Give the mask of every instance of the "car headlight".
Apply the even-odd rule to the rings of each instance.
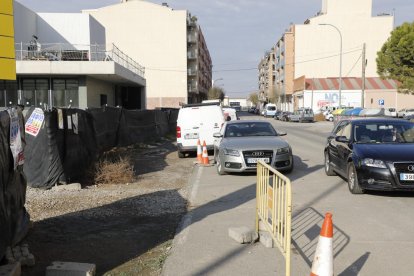
[[[240,155],[239,151],[237,150],[230,149],[224,148],[223,152],[224,152],[225,155],[227,155],[239,157]]]
[[[387,168],[386,167],[385,163],[381,160],[377,160],[370,158],[366,158],[362,160],[362,164],[369,167],[383,168]]]
[[[284,154],[288,154],[290,150],[289,147],[284,147],[286,148],[281,148],[277,149],[277,153],[275,154],[279,155]]]

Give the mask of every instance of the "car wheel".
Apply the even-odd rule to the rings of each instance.
[[[294,167],[294,162],[292,157],[292,163],[289,169],[285,170],[285,173],[288,174],[292,172]]]
[[[333,117],[329,117],[329,121],[332,122],[333,121]]]
[[[364,190],[360,187],[355,167],[353,163],[351,161],[348,166],[348,187],[351,193],[354,194],[360,194],[364,193]]]
[[[218,155],[216,162],[216,166],[217,172],[219,175],[223,175],[227,173],[225,172],[223,167],[219,156]]]
[[[330,176],[334,176],[335,174],[335,172],[334,172],[330,163],[329,153],[327,152],[325,152],[325,171],[326,175]]]
[[[178,157],[180,158],[184,158],[185,156],[186,155],[182,152],[178,150]]]

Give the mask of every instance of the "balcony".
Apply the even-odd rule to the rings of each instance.
[[[197,43],[197,39],[196,35],[188,35],[187,37],[187,41],[189,44],[193,44]]]
[[[198,85],[193,83],[194,84],[188,84],[188,92],[193,93],[198,91]]]
[[[187,71],[187,75],[191,77],[193,77],[197,75],[197,70],[194,68],[189,68]]]
[[[192,60],[197,59],[198,57],[198,51],[196,50],[192,51],[188,51],[187,54],[187,59]]]
[[[106,45],[82,45],[58,43],[48,43],[40,44],[33,41],[29,43],[15,43],[15,51],[16,61],[79,61],[83,62],[98,61],[109,61],[114,62],[128,69],[143,78],[145,74],[145,68],[121,51],[119,48],[112,44],[112,49],[108,50],[106,49]]]

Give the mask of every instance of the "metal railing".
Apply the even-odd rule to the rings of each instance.
[[[290,276],[291,234],[292,200],[291,180],[270,166],[261,161],[257,162],[257,176],[256,199],[256,232],[259,232],[259,221],[261,221],[261,225],[270,233],[274,242],[285,258],[285,268],[286,276]]]
[[[43,61],[112,61],[130,70],[143,78],[145,74],[145,68],[123,52],[113,44],[110,45],[111,50],[107,50],[107,45],[92,44],[88,45],[57,43],[24,43],[16,43],[15,48],[16,59],[21,61],[28,60],[32,61],[36,60]]]

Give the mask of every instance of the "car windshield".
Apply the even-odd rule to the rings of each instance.
[[[270,106],[266,109],[273,111],[277,109],[276,108],[275,106]]]
[[[276,136],[277,134],[273,127],[269,123],[263,122],[253,122],[247,123],[248,122],[245,123],[229,124],[226,128],[224,137],[241,137],[264,136]]]
[[[357,143],[414,143],[414,124],[412,123],[378,122],[374,123],[368,122],[354,125],[354,141]]]

